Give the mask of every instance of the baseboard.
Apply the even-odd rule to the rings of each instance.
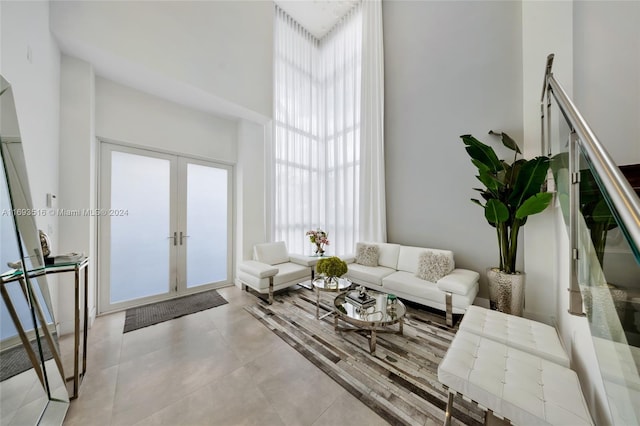
[[[5,350],[10,349],[16,346],[22,346],[23,344],[20,337],[17,333],[16,335],[9,337],[4,340],[0,342],[0,350],[4,351]],[[33,341],[36,337],[35,330],[30,330],[25,332],[28,341]],[[49,324],[48,327],[51,334],[57,334],[56,328],[54,324]],[[44,335],[40,334],[40,338],[45,339]]]
[[[547,314],[543,314],[535,312],[527,311],[526,307],[523,313],[523,317],[528,319],[549,325],[558,328],[554,316],[550,316]]]
[[[523,317],[529,319],[546,324],[556,327],[556,322],[555,317],[535,312],[527,311],[526,307],[523,313]],[[489,309],[490,309],[490,302],[488,298],[476,297],[473,304],[474,305]]]
[[[60,321],[58,325],[59,327],[60,336],[65,336],[65,335],[74,333],[75,324],[74,320],[70,320],[72,321]]]
[[[89,328],[91,328],[92,327],[97,315],[97,311],[95,306],[90,310],[88,322],[89,322]]]
[[[473,305],[474,305],[489,309],[490,308],[490,304],[489,299],[486,298],[476,297],[473,303]]]

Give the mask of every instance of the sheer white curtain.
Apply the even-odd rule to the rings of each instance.
[[[325,150],[320,131],[320,118],[321,92],[315,70],[318,65],[318,41],[307,31],[276,6],[274,65],[274,103],[273,170],[273,238],[277,241],[285,241],[290,252],[303,253],[305,248],[309,254],[310,245],[305,243],[305,233],[308,229],[324,226],[325,186],[324,174]]]
[[[382,13],[381,0],[364,0],[362,7],[363,34],[362,53],[362,86],[361,143],[360,156],[361,160],[359,198],[360,209],[359,220],[359,240],[385,242],[387,234],[386,229],[385,171],[384,164],[384,63]]]
[[[359,235],[359,221],[360,151],[361,94],[362,8],[357,6],[321,40],[320,77],[324,96],[323,115],[324,133],[323,138],[326,144],[326,225],[334,239],[330,241],[334,244],[332,254],[343,254],[352,252]]]
[[[369,102],[382,102],[382,75],[380,71],[371,72],[363,68],[382,64],[382,20],[362,19],[371,5],[356,6],[319,42],[276,5],[275,41],[273,165],[273,203],[272,228],[274,240],[284,240],[291,252],[311,254],[312,247],[305,235],[306,230],[321,228],[329,233],[330,246],[325,248],[329,254],[351,253],[357,240],[385,241],[384,178],[381,117],[383,105],[371,106]],[[381,27],[373,32],[379,45],[374,50],[374,59],[363,61],[363,52],[370,52],[372,42],[363,41],[363,32],[372,32],[365,23],[369,20]],[[361,132],[367,133],[366,145],[361,139]],[[375,3],[380,9],[380,0],[364,2]],[[368,91],[365,96],[363,85],[366,81]],[[363,187],[371,193],[362,195]],[[380,93],[372,92],[376,86]],[[361,128],[364,122],[368,129]],[[368,181],[361,187],[364,178]]]

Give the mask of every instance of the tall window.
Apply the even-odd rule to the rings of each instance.
[[[286,241],[290,252],[310,254],[312,248],[305,236],[307,230],[320,227],[329,233],[329,253],[342,254],[350,252],[359,236],[360,128],[361,115],[362,11],[358,5],[328,34],[319,41],[276,6],[274,96],[273,180],[274,194],[273,239]]]

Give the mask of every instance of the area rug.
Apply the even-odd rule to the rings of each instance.
[[[247,311],[358,399],[391,424],[398,425],[414,425],[443,424],[448,393],[437,379],[437,368],[458,329],[446,327],[444,315],[408,305],[403,335],[392,333],[378,333],[376,354],[370,355],[368,341],[365,335],[357,332],[335,332],[332,315],[320,321],[315,319],[315,293],[303,288],[278,295],[272,306],[262,302],[244,307]],[[484,413],[477,405],[455,397],[452,424],[479,425],[483,423]],[[331,301],[327,301],[321,309],[328,312]]]
[[[177,298],[128,309],[126,313],[123,333],[125,333],[201,311],[229,303],[215,290],[207,291]]]
[[[0,382],[33,368],[33,366],[23,345],[21,344],[3,351],[0,355]],[[45,339],[41,337],[41,342],[44,359],[46,361],[52,358],[52,354]],[[30,342],[33,352],[39,360],[40,358],[37,342],[35,339]]]

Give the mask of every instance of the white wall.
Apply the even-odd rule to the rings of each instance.
[[[45,207],[46,193],[57,193],[59,128],[59,83],[60,53],[48,30],[49,3],[38,2],[2,2],[2,44],[1,48],[2,66],[0,72],[12,85],[28,171],[34,207],[39,208]],[[46,231],[50,225],[56,232],[57,220],[53,217],[37,218],[38,226]],[[30,59],[26,58],[30,51]]]
[[[35,208],[46,208],[46,193],[58,193],[59,112],[60,52],[49,31],[49,3],[40,1],[26,2],[4,2],[0,3],[0,73],[12,84],[29,178],[32,200]],[[58,221],[56,216],[38,216],[36,220],[37,226],[50,234],[54,248],[58,241]],[[57,316],[57,293],[52,291],[54,310]],[[49,277],[50,287],[55,288],[56,277]]]
[[[237,121],[222,118],[203,112],[194,110],[96,76],[95,91],[95,116],[96,120],[95,135],[102,140],[129,144],[161,151],[232,164],[238,162],[238,134],[239,130]],[[242,194],[242,187],[235,190]],[[252,136],[248,135],[245,139],[250,140]],[[236,223],[242,219],[235,219]]]
[[[166,78],[167,83],[174,81],[184,83],[270,118],[272,106],[273,3],[269,1],[137,2],[133,1],[101,2],[54,1],[52,5],[51,29],[67,53],[89,61],[95,66],[96,73],[130,85],[135,81],[146,85],[145,74]],[[156,87],[158,94],[171,92],[172,87]]]
[[[392,242],[454,250],[457,266],[482,272],[480,296],[489,297],[484,275],[485,268],[498,264],[498,252],[495,231],[486,222],[481,208],[468,201],[477,194],[472,188],[478,186],[474,168],[459,136],[468,132],[489,143],[491,138],[486,134],[490,129],[507,132],[518,141],[522,141],[522,69],[521,2],[430,1],[426,2],[388,1],[383,3],[385,66],[385,137],[387,217],[388,240]]]
[[[268,242],[267,236],[265,184],[265,138],[271,126],[263,126],[243,120],[238,123],[238,162],[236,168],[236,245],[236,259],[241,260],[251,259],[253,246],[258,243]]]
[[[248,257],[254,244],[266,240],[264,190],[264,147],[265,133],[263,125],[247,120],[236,121],[237,116],[264,123],[270,120],[272,109],[273,27],[273,3],[264,1],[166,2],[74,2],[60,1],[52,3],[51,29],[66,53],[82,59],[92,66],[96,75],[95,102],[95,135],[103,139],[236,164],[236,255],[242,258]],[[87,176],[71,171],[69,175],[81,180]],[[82,237],[85,242],[89,234]]]
[[[236,122],[191,109],[126,87],[100,77],[95,77],[92,65],[76,58],[64,56],[62,65],[61,133],[63,140],[60,147],[61,159],[60,192],[56,207],[63,209],[87,209],[96,207],[97,173],[96,136],[112,141],[132,144],[159,150],[229,163],[237,161],[236,142]],[[96,217],[60,217],[63,234],[60,243],[60,252],[83,251],[91,256],[89,302],[92,318],[96,314],[97,272],[99,265],[99,254],[96,248]],[[73,330],[72,293],[65,291],[61,308],[62,333]]]
[[[97,76],[96,81],[96,135],[101,138],[143,146],[176,153],[181,153],[234,164],[237,159],[237,126],[235,121],[221,118],[185,107],[113,82]]]
[[[554,53],[553,73],[562,83],[568,94],[572,93],[573,71],[573,34],[571,30],[573,14],[573,2],[548,2],[526,1],[522,4],[523,80],[523,106],[524,152],[526,159],[541,155],[541,129],[540,110],[543,81],[547,55]],[[556,261],[567,256],[567,252],[559,252],[555,240],[554,216],[553,208],[531,217],[530,216],[524,229],[524,239],[521,246],[525,254],[525,262],[524,269],[527,274],[525,316],[550,324],[554,323],[557,316],[557,299],[555,290],[558,285]],[[560,285],[566,290],[566,280],[561,280]]]
[[[60,190],[55,203],[55,208],[79,210],[93,208],[96,204],[96,165],[94,93],[95,78],[92,66],[88,63],[78,59],[63,55],[61,65],[60,134]],[[83,252],[90,257],[88,292],[88,305],[91,321],[96,317],[96,275],[98,260],[95,245],[95,234],[96,218],[91,216],[61,216],[59,217],[60,227],[60,235],[58,253]],[[60,305],[61,311],[60,317],[62,334],[74,332],[74,288],[73,275],[60,275],[60,281],[66,284],[60,287],[61,297]]]
[[[575,99],[575,103],[611,156],[620,165],[640,163],[640,1],[576,1],[574,5]]]

